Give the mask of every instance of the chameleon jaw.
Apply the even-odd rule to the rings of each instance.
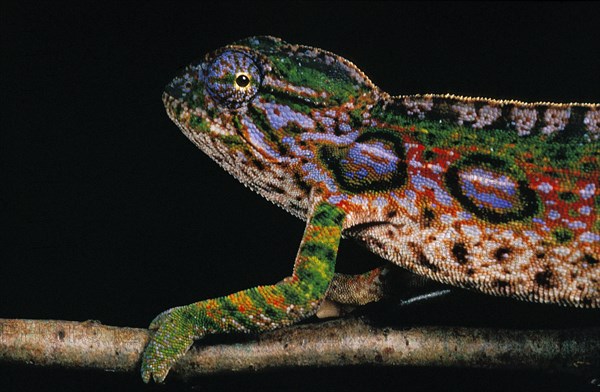
[[[218,124],[210,124],[205,132],[190,128],[189,121],[191,115],[199,116],[200,112],[193,115],[183,102],[165,92],[162,97],[166,111],[169,117],[187,138],[221,167],[248,188],[302,220],[306,220],[308,206],[306,202],[307,195],[306,190],[296,184],[294,177],[289,175],[287,168],[291,162],[282,162],[270,160],[243,135],[235,131],[234,126],[229,129]],[[242,139],[247,149],[245,153],[241,150],[234,152],[227,144],[223,137],[237,137]],[[178,115],[177,110],[183,110]],[[259,163],[252,164],[250,161]]]

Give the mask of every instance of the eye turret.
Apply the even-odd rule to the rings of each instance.
[[[262,74],[261,70],[252,57],[245,53],[233,50],[226,51],[214,58],[208,67],[206,75],[206,86],[211,96],[220,103],[231,108],[238,108],[253,99],[257,93],[262,81]]]

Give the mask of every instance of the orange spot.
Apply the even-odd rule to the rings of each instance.
[[[266,302],[270,305],[280,309],[285,309],[285,297],[282,295],[275,293],[271,290],[265,289],[267,288],[260,287],[259,289],[259,293],[264,297]]]
[[[341,200],[340,202],[336,203],[336,206],[340,208],[345,212],[347,213],[353,210],[358,208],[346,200]]]

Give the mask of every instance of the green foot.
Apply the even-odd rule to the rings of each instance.
[[[156,330],[143,354],[141,369],[143,382],[147,383],[152,379],[158,383],[163,382],[172,366],[188,351],[197,337],[194,333],[194,316],[192,310],[189,306],[183,306],[170,309],[157,316],[151,323],[149,328]]]

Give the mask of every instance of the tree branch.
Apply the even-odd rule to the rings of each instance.
[[[229,372],[256,371],[279,368],[307,366],[314,367],[374,364],[384,366],[423,366],[538,369],[572,371],[587,374],[600,368],[600,328],[556,330],[511,330],[476,328],[438,327],[425,327],[402,329],[373,327],[358,319],[344,319],[333,321],[295,326],[264,334],[243,343],[209,345],[192,349],[172,370],[181,377]],[[73,368],[99,369],[123,372],[139,371],[140,356],[151,334],[145,329],[112,327],[89,321],[81,322],[41,320],[0,319],[0,363],[16,363]]]

